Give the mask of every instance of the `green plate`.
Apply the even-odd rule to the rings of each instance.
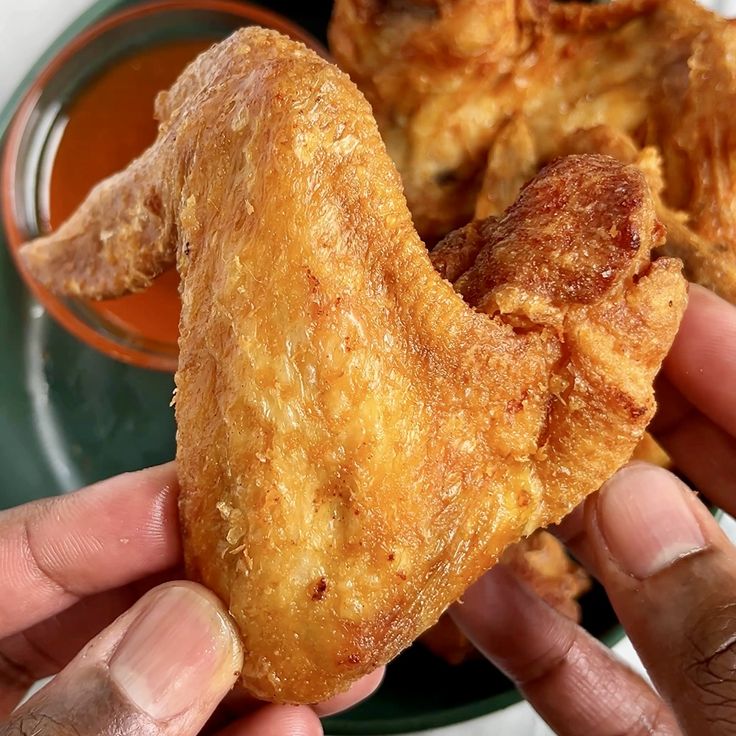
[[[3,470],[0,492],[0,509],[38,498],[62,493],[118,473],[164,462],[174,456],[174,419],[169,403],[173,386],[172,376],[117,363],[79,342],[52,321],[27,292],[16,273],[0,231],[0,460]],[[332,734],[385,734],[418,731],[464,721],[518,702],[519,696],[508,680],[487,662],[477,661],[456,667],[449,666],[415,645],[390,664],[384,684],[372,698],[349,712],[325,721],[326,730]],[[71,38],[106,13],[137,3],[129,0],[102,0],[65,31],[34,67],[0,116],[0,138],[18,101],[34,74]],[[275,0],[262,5],[290,17],[323,41],[331,6],[330,2],[299,3]],[[621,636],[603,590],[595,588],[583,600],[585,626],[610,644]]]

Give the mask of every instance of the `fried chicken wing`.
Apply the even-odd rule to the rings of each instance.
[[[470,219],[484,173],[493,180],[490,208],[495,215],[513,201],[522,184],[538,171],[539,165],[561,154],[561,141],[578,130],[603,125],[634,140],[638,148],[653,146],[663,162],[663,202],[687,218],[670,220],[669,250],[683,259],[691,276],[736,303],[736,129],[731,112],[736,105],[736,26],[699,6],[694,0],[624,0],[598,5],[529,0],[513,3],[497,0],[336,0],[330,35],[333,55],[369,98],[389,151],[402,174],[408,203],[421,236],[432,242]]]
[[[180,509],[187,571],[225,600],[244,640],[243,684],[258,697],[281,702],[316,702],[340,691],[411,644],[512,543],[563,516],[627,460],[655,409],[651,382],[675,334],[687,297],[678,263],[649,256],[662,234],[644,178],[638,170],[602,156],[575,156],[553,163],[525,188],[517,202],[499,220],[480,221],[451,236],[437,251],[437,263],[459,292],[436,271],[412,223],[396,169],[388,156],[367,102],[345,74],[300,44],[272,32],[249,27],[202,55],[158,102],[161,129],[156,143],[126,173],[101,186],[61,231],[25,249],[28,267],[56,290],[114,291],[111,285],[152,277],[157,267],[128,253],[134,231],[144,251],[154,242],[176,250],[182,301],[176,404]],[[101,208],[120,187],[120,202],[131,202],[113,223]],[[84,241],[99,243],[80,258],[67,234],[85,229]],[[60,281],[46,266],[61,262]],[[101,282],[95,283],[96,260],[102,268]]]

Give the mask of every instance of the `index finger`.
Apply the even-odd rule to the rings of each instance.
[[[0,513],[0,638],[17,633],[63,610],[87,596],[124,585],[144,576],[172,567],[181,557],[177,511],[178,484],[174,462],[162,466],[115,477],[71,494],[31,503]]]
[[[638,462],[621,471],[585,503],[584,515],[585,555],[593,573],[601,581],[620,620],[663,698],[670,704],[687,734],[733,734],[736,721],[736,681],[733,676],[736,653],[736,551],[705,507],[683,483],[663,469]]]
[[[664,364],[664,372],[671,383],[690,404],[730,435],[736,437],[736,345],[736,308],[708,290],[693,284],[690,288],[689,303],[673,346]]]
[[[451,611],[453,618],[478,649],[511,678],[537,712],[561,736],[603,736],[643,734],[670,736],[680,735],[672,714],[653,690],[643,680],[577,624],[548,605],[503,565],[496,565],[467,591],[461,604],[456,604]]]

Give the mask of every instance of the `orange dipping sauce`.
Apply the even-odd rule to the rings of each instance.
[[[101,180],[121,170],[153,143],[157,132],[157,124],[153,116],[154,101],[158,92],[169,88],[187,64],[214,42],[208,38],[165,43],[139,50],[108,67],[77,96],[59,121],[51,136],[54,146],[47,156],[48,185],[41,186],[40,213],[43,227],[51,231],[62,224],[82,202],[92,187]],[[176,344],[180,306],[177,271],[172,269],[162,275],[145,291],[120,298],[91,303],[92,307],[109,323],[124,332],[159,342]]]

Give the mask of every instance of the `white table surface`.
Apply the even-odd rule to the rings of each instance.
[[[93,3],[89,0],[0,0],[0,109],[32,65],[61,31]],[[422,732],[422,736],[535,736],[552,736],[552,732],[526,703],[520,703],[502,711],[452,727]],[[615,651],[637,671],[644,671],[629,641],[625,639],[615,647]],[[718,9],[726,15],[736,16],[736,0],[714,0],[704,3]],[[732,538],[736,538],[736,524],[727,518],[724,523]]]

